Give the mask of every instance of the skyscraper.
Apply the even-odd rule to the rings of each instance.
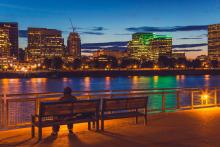
[[[39,60],[41,61],[46,58],[59,57],[63,57],[64,53],[64,40],[62,37],[62,32],[58,30],[54,29],[40,28],[28,28],[28,45],[27,50],[28,56],[28,60],[39,61]]]
[[[128,55],[133,58],[140,59],[150,60],[156,62],[158,61],[159,56],[164,56],[171,57],[172,55],[172,37],[171,37],[164,35],[157,35],[153,33],[136,33],[132,35],[132,39],[133,40],[129,41],[128,48]]]
[[[18,24],[13,22],[0,22],[0,28],[7,29],[8,29],[9,35],[10,47],[10,51],[9,55],[14,57],[18,57],[18,33],[19,35],[18,30]]]
[[[68,37],[67,44],[67,49],[68,55],[73,56],[75,58],[81,57],[81,42],[79,34],[75,32],[71,32]]]
[[[11,44],[9,38],[9,30],[4,28],[0,28],[0,57],[9,57],[10,55],[10,48]]]
[[[211,60],[220,60],[220,24],[212,24],[214,25],[209,25],[208,28],[208,55]]]

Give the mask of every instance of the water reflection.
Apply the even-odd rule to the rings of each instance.
[[[41,78],[19,79],[0,79],[0,88],[1,92],[6,93],[21,93],[34,92],[63,91],[64,86],[70,86],[74,90],[109,90],[107,89],[117,90],[130,89],[159,88],[186,87],[195,87],[216,86],[220,86],[220,82],[217,82],[220,80],[220,76],[212,76],[208,75],[198,76],[190,76],[179,75],[175,76],[141,76],[119,77],[92,77],[70,78],[65,78],[55,79]]]
[[[111,77],[105,77],[105,89],[111,89]]]
[[[84,89],[85,91],[89,91],[90,90],[90,86],[91,82],[90,84],[91,80],[90,82],[91,78],[89,77],[85,77],[84,80],[84,85],[85,85]]]

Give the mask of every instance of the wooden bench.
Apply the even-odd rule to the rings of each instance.
[[[148,97],[136,97],[131,98],[123,98],[117,99],[119,98],[109,99],[103,99],[101,115],[101,130],[104,130],[104,122],[105,120],[118,119],[123,118],[136,117],[136,124],[138,121],[138,116],[143,116],[144,118],[144,123],[146,126],[147,122],[147,111]],[[144,113],[142,113],[138,110],[143,109],[144,109]]]
[[[32,137],[36,136],[35,135],[35,127],[38,127],[38,139],[41,140],[42,138],[42,129],[43,127],[47,127],[55,125],[64,125],[68,123],[74,123],[72,124],[79,123],[88,122],[88,128],[90,131],[91,127],[91,122],[96,122],[96,129],[98,132],[99,128],[99,115],[100,109],[99,111],[100,105],[100,100],[77,100],[79,101],[71,102],[64,102],[60,101],[52,102],[41,102],[40,105],[39,111],[39,115],[33,115],[32,118]]]

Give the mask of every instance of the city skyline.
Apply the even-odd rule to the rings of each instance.
[[[62,30],[66,45],[68,33],[72,31],[70,21],[69,23],[69,18],[71,18],[75,27],[77,28],[76,31],[80,33],[82,43],[116,42],[114,41],[122,42],[131,40],[131,34],[138,32],[154,32],[160,34],[166,34],[172,36],[175,49],[202,49],[202,51],[196,52],[190,52],[186,55],[191,58],[201,54],[207,54],[207,25],[212,24],[219,23],[218,13],[220,4],[219,0],[201,1],[197,0],[185,1],[172,0],[168,2],[158,0],[157,2],[140,0],[136,1],[131,0],[125,1],[116,1],[114,0],[105,2],[98,0],[93,1],[83,0],[83,2],[71,1],[63,1],[61,6],[59,0],[51,1],[38,1],[33,6],[33,3],[26,0],[20,1],[13,0],[9,2],[5,0],[2,0],[0,4],[1,20],[3,21],[18,22],[20,31],[20,47],[25,48],[27,43],[26,33],[27,27],[43,27]]]

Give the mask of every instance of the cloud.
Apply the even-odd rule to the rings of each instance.
[[[100,32],[94,32],[90,31],[86,31],[84,32],[80,32],[80,34],[94,35],[104,35],[104,33]]]
[[[81,45],[82,49],[92,49],[90,50],[99,49],[105,49],[116,50],[114,49],[121,50],[126,50],[127,48],[127,46],[128,42],[126,41],[121,41],[117,42],[112,42],[96,43],[85,43]]]
[[[120,36],[127,35],[133,35],[129,33],[117,33],[112,35],[122,35]]]
[[[23,38],[27,38],[28,35],[26,34],[28,34],[27,31],[28,30],[19,30],[19,37]]]
[[[126,50],[127,48],[128,41],[120,41],[118,42],[112,42],[96,43],[86,43],[82,44],[82,49],[92,49],[90,50],[99,49],[111,49]],[[183,44],[173,45],[173,49],[176,50],[180,51],[182,50],[180,49],[188,51],[186,50],[200,51],[200,48],[199,50],[197,49],[190,49],[196,47],[200,47],[207,46],[207,43],[201,43],[199,44]]]
[[[121,41],[117,42],[110,42],[96,43],[88,43],[82,44],[82,48],[84,46],[90,47],[105,46],[127,46],[128,42],[129,41]]]
[[[134,32],[171,32],[186,31],[197,31],[206,30],[208,29],[208,25],[191,25],[187,26],[181,26],[165,27],[151,27],[147,26],[137,27],[132,27],[126,28],[127,31]]]
[[[171,50],[174,52],[189,52],[202,51],[202,49],[182,49],[178,50]]]
[[[99,27],[95,26],[97,27],[93,27],[88,30],[95,31],[102,31],[107,30],[107,29],[103,27]]]
[[[195,40],[204,39],[201,37],[189,37],[187,38],[178,38],[176,39],[185,40]]]
[[[202,43],[198,44],[185,44],[173,45],[173,48],[187,48],[200,47],[207,46],[207,43]]]

